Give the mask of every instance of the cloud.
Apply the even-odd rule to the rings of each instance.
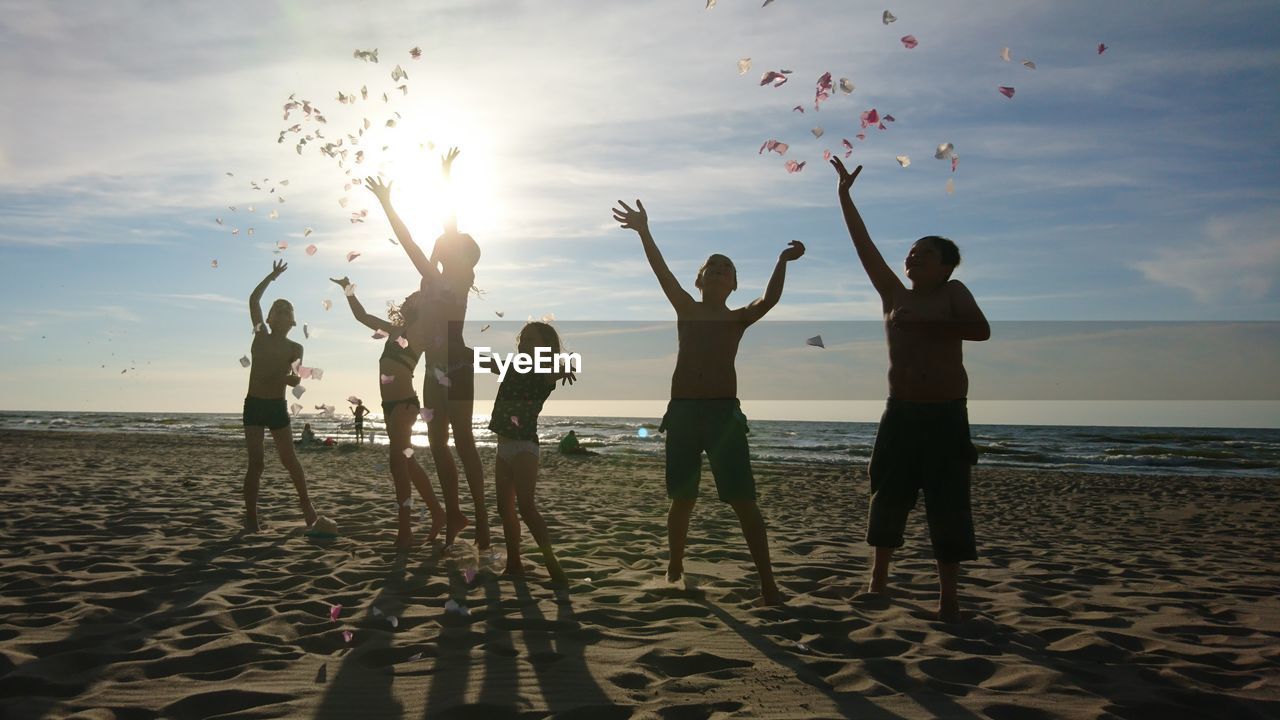
[[[1231,301],[1258,302],[1270,297],[1280,271],[1280,210],[1270,209],[1243,215],[1214,217],[1206,222],[1200,237],[1173,247],[1159,247],[1152,258],[1135,263],[1134,267],[1151,281],[1190,292],[1198,302],[1206,304],[1222,300]]]

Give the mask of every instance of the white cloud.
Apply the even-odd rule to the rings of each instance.
[[[1280,210],[1268,210],[1243,215],[1214,217],[1206,222],[1200,237],[1174,246],[1159,247],[1152,258],[1135,263],[1134,267],[1151,281],[1190,292],[1198,302],[1234,301],[1255,302],[1264,300],[1270,295],[1280,273]]]

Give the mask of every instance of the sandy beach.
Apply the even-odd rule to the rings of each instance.
[[[241,535],[243,443],[180,436],[9,431],[0,433],[0,553],[0,716],[8,718],[386,717],[499,718],[1091,718],[1259,718],[1280,716],[1279,502],[1274,480],[1092,475],[976,468],[973,489],[981,559],[965,566],[961,583],[966,620],[949,626],[930,619],[937,585],[921,507],[913,515],[891,579],[898,592],[889,601],[849,603],[867,578],[865,468],[758,464],[756,471],[777,577],[788,598],[787,608],[756,608],[756,577],[731,509],[717,501],[707,473],[689,542],[690,589],[665,584],[665,500],[660,462],[625,457],[563,458],[545,446],[538,497],[572,586],[557,598],[525,531],[527,579],[518,581],[494,575],[475,553],[469,529],[447,555],[438,542],[398,557],[385,447],[301,452],[316,507],[342,525],[337,540],[306,538],[291,485],[269,446],[260,510],[267,532]],[[484,455],[492,504],[492,455]],[[451,599],[468,612],[446,610]]]

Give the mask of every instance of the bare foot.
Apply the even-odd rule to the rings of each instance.
[[[313,506],[309,505],[304,508],[304,524],[309,528],[314,525],[319,517]]]
[[[452,546],[457,536],[463,529],[469,525],[469,520],[465,515],[460,512],[455,515],[450,513],[446,519],[446,546]]]
[[[413,549],[414,543],[414,537],[411,530],[400,530],[394,544],[395,548],[399,551],[408,551]]]
[[[248,533],[255,533],[260,532],[264,529],[259,522],[256,514],[246,514],[244,521],[244,530]]]
[[[504,569],[502,574],[510,576],[524,576],[524,569],[521,563],[517,561],[514,564],[509,560]]]
[[[785,605],[785,602],[781,594],[775,586],[766,590],[762,589],[762,595],[761,599],[764,605],[776,607]]]
[[[949,600],[940,600],[936,616],[940,622],[951,623],[958,622],[961,618],[958,600],[953,599]]]
[[[445,512],[438,504],[430,506],[431,518],[426,543],[432,543],[437,538],[442,527],[445,523]]]
[[[683,569],[682,564],[669,564],[666,576],[667,583],[675,584],[681,582],[683,575]]]

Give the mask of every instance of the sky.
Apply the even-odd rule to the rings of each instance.
[[[783,300],[748,337],[739,358],[740,389],[750,415],[782,419],[875,420],[882,403],[887,356],[878,333],[879,302],[848,241],[824,149],[843,155],[842,138],[854,145],[849,163],[864,166],[853,193],[874,241],[895,270],[916,237],[940,233],[958,242],[964,258],[956,272],[994,324],[990,342],[965,344],[973,421],[998,423],[1280,426],[1280,111],[1280,51],[1274,41],[1280,6],[1273,2],[1001,2],[869,4],[850,0],[679,1],[150,3],[0,2],[0,259],[7,287],[0,297],[0,410],[238,412],[249,375],[237,360],[250,349],[247,295],[279,258],[289,266],[264,297],[294,302],[307,365],[326,370],[299,401],[305,408],[376,396],[378,343],[352,318],[332,277],[348,276],[372,312],[416,289],[418,277],[370,194],[351,179],[379,172],[393,181],[393,198],[418,242],[430,243],[451,204],[482,247],[468,341],[510,351],[515,324],[494,321],[553,316],[568,346],[583,349],[584,384],[555,393],[548,414],[660,415],[675,354],[674,317],[632,232],[617,228],[609,210],[617,200],[643,198],[657,243],[685,288],[712,251],[734,258],[741,284],[729,303],[745,304],[762,293],[778,254],[791,239],[806,243],[807,255],[789,266]],[[826,72],[855,86],[815,106],[815,82]],[[453,144],[461,148],[450,189],[439,180],[439,154]],[[340,138],[351,152],[342,168],[319,147]],[[288,99],[309,100],[327,122],[285,110]],[[873,108],[895,121],[861,130],[860,114]],[[763,72],[791,69],[786,84],[761,86]],[[940,143],[953,143],[958,166],[933,156]],[[786,156],[758,151],[770,138],[789,144]],[[481,382],[479,413],[494,389]],[[352,55],[377,48],[377,64]]]

